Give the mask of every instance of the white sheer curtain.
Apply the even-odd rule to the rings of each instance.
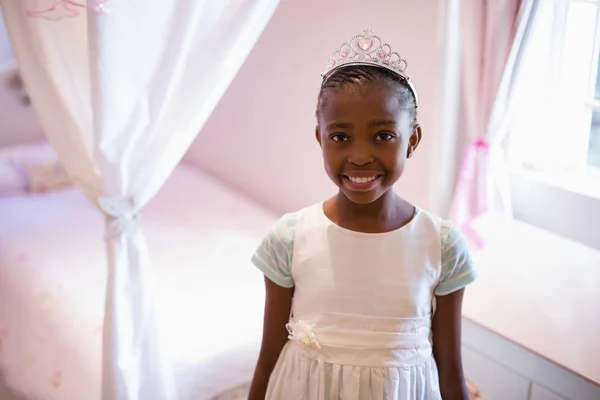
[[[103,377],[103,400],[159,400],[176,398],[158,338],[144,237],[137,224],[141,210],[161,187],[192,142],[232,80],[278,5],[278,0],[167,0],[157,1],[135,0],[112,0],[106,3],[107,13],[96,13],[93,8],[63,15],[71,18],[54,18],[59,11],[75,9],[72,2],[62,2],[45,15],[27,16],[30,2],[18,0],[0,0],[11,42],[33,105],[49,139],[75,183],[106,217],[107,231],[108,274],[104,330]]]
[[[600,39],[598,27],[600,4],[594,1],[588,2],[569,0],[546,0],[539,3],[530,41],[516,87],[518,103],[515,107],[509,150],[509,159],[513,168],[565,187],[573,185],[576,190],[582,190],[577,186],[587,186],[588,160],[589,137],[593,110],[598,110],[597,95],[595,91]]]
[[[518,84],[521,79],[528,52],[531,50],[530,45],[531,33],[536,20],[539,0],[523,0],[520,7],[516,22],[516,29],[508,57],[487,125],[487,132],[484,140],[488,146],[487,167],[485,171],[487,178],[483,183],[479,191],[485,198],[485,208],[481,213],[488,212],[493,214],[512,218],[512,205],[506,151],[508,137],[515,119],[515,110],[519,107]]]
[[[464,232],[475,247],[483,246],[483,241],[471,227],[471,221],[487,212],[508,216],[512,216],[512,209],[504,149],[515,104],[514,90],[536,12],[538,0],[497,0],[485,2],[452,0],[455,4],[448,16],[448,31],[451,35],[449,45],[456,49],[457,54],[448,54],[447,78],[461,81],[458,86],[451,82],[446,82],[445,106],[448,129],[441,151],[454,151],[464,156],[457,158],[447,157],[443,158],[439,185],[442,191],[440,210],[447,210],[450,217]]]

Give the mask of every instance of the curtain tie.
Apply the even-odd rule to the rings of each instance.
[[[139,213],[135,210],[134,205],[133,198],[117,196],[113,197],[106,197],[100,196],[98,199],[99,206],[104,212],[107,218],[107,225],[106,238],[117,238],[124,234],[131,235],[138,229],[139,220],[140,218]]]
[[[482,139],[472,141],[470,146],[476,148],[480,149],[489,150],[489,145],[486,141]]]

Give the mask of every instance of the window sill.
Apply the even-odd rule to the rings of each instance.
[[[479,279],[468,290],[464,300],[463,313],[465,317],[505,338],[600,386],[600,360],[597,356],[597,336],[600,331],[600,315],[597,308],[600,303],[600,251],[516,220],[511,220],[490,216],[484,216],[474,223],[474,227],[486,239],[486,247],[474,252],[473,257],[479,271]]]
[[[588,168],[586,172],[581,174],[569,173],[559,173],[555,174],[547,172],[536,171],[523,168],[511,168],[509,172],[511,176],[517,176],[526,179],[535,181],[543,184],[549,186],[576,194],[585,196],[600,200],[600,169],[592,168]]]
[[[569,239],[600,250],[600,237],[597,233],[596,226],[600,226],[600,174],[598,170],[593,170],[585,177],[554,176],[547,174],[522,170],[517,170],[510,174],[511,195],[513,206],[514,218],[529,224],[557,234]]]

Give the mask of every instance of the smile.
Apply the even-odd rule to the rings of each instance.
[[[366,177],[358,177],[348,176],[348,178],[351,182],[356,183],[366,183],[376,179],[379,176],[375,175],[372,175],[374,176]]]
[[[371,190],[381,181],[382,175],[378,174],[374,174],[369,176],[359,176],[343,175],[343,184],[349,189],[355,191],[367,191]]]

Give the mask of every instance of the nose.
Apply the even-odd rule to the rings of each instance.
[[[363,146],[353,146],[350,154],[348,158],[348,162],[353,165],[358,167],[362,167],[372,163],[374,159],[373,155],[369,146],[361,145]]]

